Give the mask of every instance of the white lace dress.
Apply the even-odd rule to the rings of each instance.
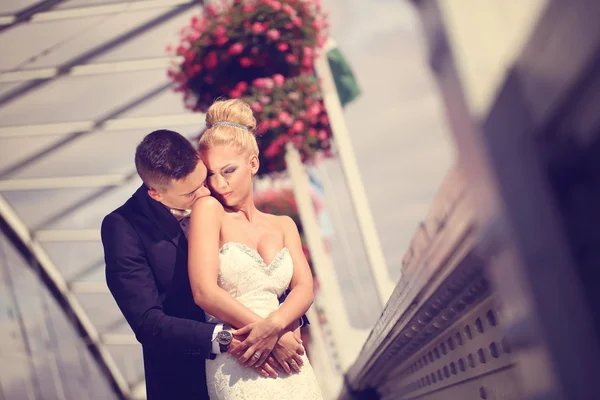
[[[287,248],[282,249],[268,266],[257,251],[241,243],[228,242],[220,249],[220,268],[218,278],[218,285],[243,304],[262,317],[266,317],[280,306],[278,299],[288,287],[293,273],[293,262]],[[227,354],[221,354],[214,360],[206,360],[206,372],[208,389],[211,400],[272,400],[291,399],[306,400],[323,399],[315,375],[306,356],[302,356],[304,363],[300,373],[280,374],[278,378],[268,378],[260,376],[255,370],[240,365],[234,358]],[[206,317],[209,322],[221,322],[207,312]]]

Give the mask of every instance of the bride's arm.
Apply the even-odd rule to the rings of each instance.
[[[284,327],[292,324],[303,316],[312,304],[314,299],[313,281],[311,271],[303,251],[300,236],[295,223],[290,217],[281,217],[282,224],[284,229],[284,235],[285,245],[288,249],[292,258],[293,264],[293,274],[290,285],[290,291],[285,300],[278,309],[268,316],[276,325]]]
[[[214,197],[204,197],[196,201],[192,208],[190,231],[189,235],[188,270],[192,292],[195,303],[205,311],[236,328],[240,328],[263,319],[230,295],[229,293],[218,286],[220,228],[225,211],[220,203]]]

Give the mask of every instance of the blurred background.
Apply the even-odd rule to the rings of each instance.
[[[125,202],[141,183],[133,164],[135,147],[148,132],[167,127],[195,141],[204,129],[204,104],[219,96],[239,97],[251,102],[262,127],[262,175],[256,180],[257,205],[271,212],[291,215],[299,224],[315,278],[316,301],[308,314],[312,324],[302,332],[325,398],[511,399],[516,398],[598,399],[590,383],[598,373],[593,287],[595,258],[581,258],[575,250],[578,228],[587,232],[587,250],[593,248],[592,220],[567,224],[560,208],[594,210],[593,190],[581,192],[579,203],[560,202],[575,169],[570,160],[593,160],[594,135],[583,127],[598,121],[596,110],[585,108],[582,82],[592,82],[598,35],[588,18],[600,7],[582,0],[563,16],[564,2],[537,0],[496,2],[471,0],[420,1],[374,0],[233,1],[161,0],[2,0],[0,7],[0,373],[0,399],[142,399],[146,396],[141,348],[106,287],[100,229],[102,217]],[[302,19],[279,28],[246,7],[298,6],[307,3]],[[522,133],[544,131],[559,116],[583,140],[535,142]],[[584,109],[580,114],[557,111],[563,97],[577,89],[584,100],[567,103]],[[227,33],[236,23],[249,33],[234,51]],[[590,350],[566,346],[565,324]],[[281,109],[267,111],[275,92],[291,95]],[[543,37],[559,21],[566,32],[562,39]],[[577,167],[591,172],[580,188],[595,182],[594,163]],[[544,286],[534,276],[540,263],[546,265]],[[224,32],[215,33],[223,16]],[[315,92],[303,93],[313,83]]]

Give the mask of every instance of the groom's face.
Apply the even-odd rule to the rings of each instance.
[[[183,210],[191,208],[193,203],[199,198],[210,195],[210,192],[206,185],[207,170],[202,161],[199,161],[195,169],[191,174],[180,180],[173,180],[168,188],[163,190],[149,189],[148,194],[155,200],[160,202],[170,208],[174,208]]]

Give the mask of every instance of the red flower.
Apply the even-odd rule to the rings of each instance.
[[[277,45],[277,49],[282,52],[284,52],[288,50],[289,48],[289,44],[285,42],[282,42]]]
[[[237,42],[230,47],[228,52],[232,55],[237,55],[243,52],[244,48],[244,47],[241,43]]]
[[[207,55],[204,61],[204,63],[207,69],[212,69],[216,67],[218,63],[218,60],[217,55],[215,51],[210,51]]]
[[[268,29],[267,36],[268,38],[274,41],[276,41],[280,39],[281,35],[279,31],[275,29],[270,29],[269,31]]]
[[[272,79],[276,86],[282,86],[285,82],[285,78],[283,75],[279,74],[275,74]]]
[[[239,62],[241,66],[246,68],[251,66],[253,64],[253,60],[247,57],[243,57],[241,58],[240,58]]]
[[[267,28],[263,24],[259,22],[255,22],[252,26],[252,30],[255,34],[259,34],[264,32],[266,29]]]
[[[298,57],[296,55],[292,54],[287,54],[286,57],[286,61],[291,64],[294,64],[298,62]]]

